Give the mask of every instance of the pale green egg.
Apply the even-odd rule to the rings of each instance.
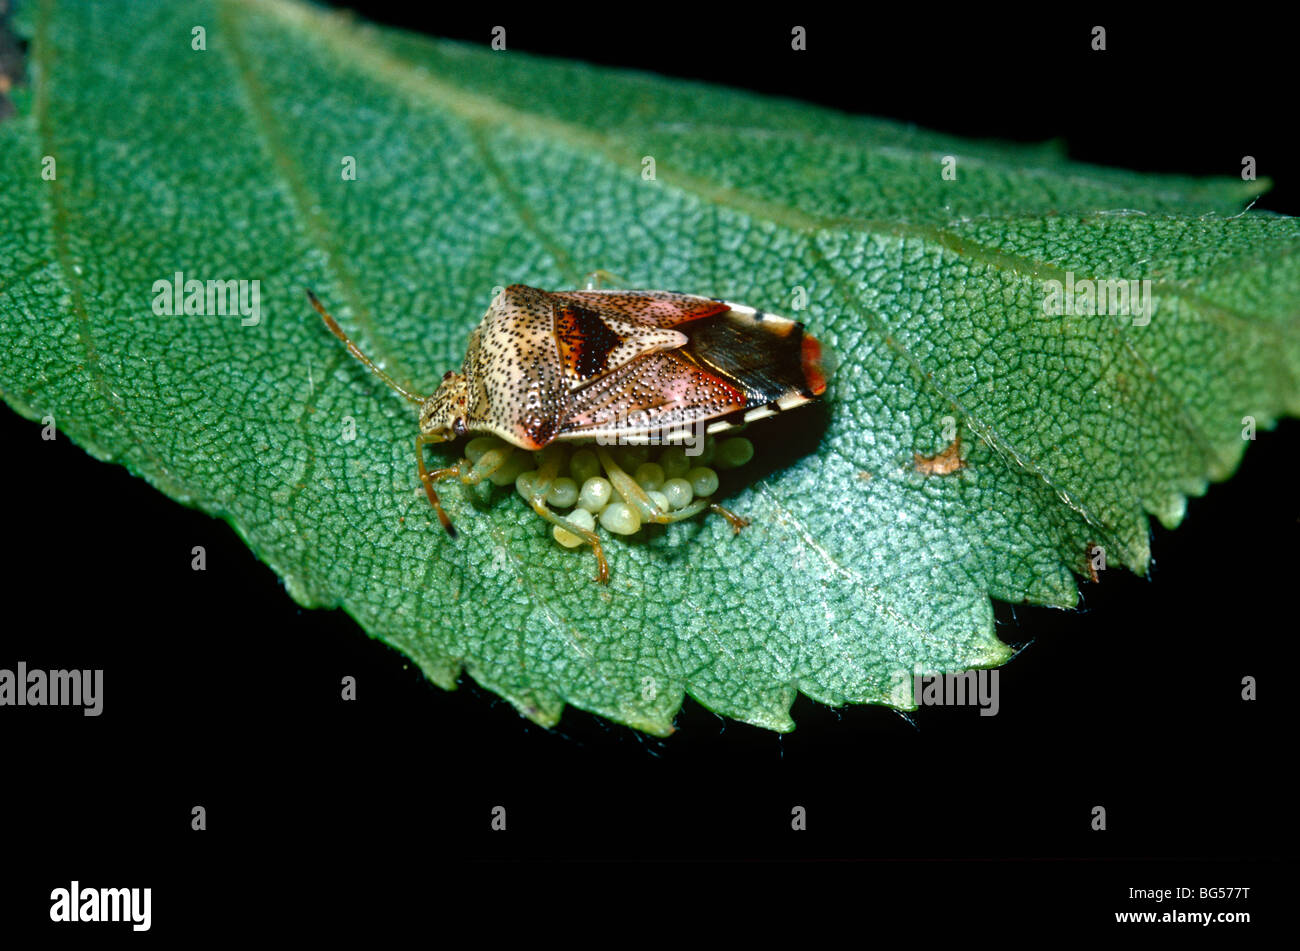
[[[692,463],[686,455],[684,447],[679,446],[671,446],[664,450],[657,462],[663,470],[666,480],[684,477],[691,467]]]
[[[557,525],[553,527],[552,532],[554,538],[558,543],[567,548],[575,548],[586,543],[584,538],[573,534]],[[578,527],[590,531],[595,528],[595,520],[592,514],[584,509],[579,508],[563,517]]]
[[[505,442],[494,436],[481,436],[470,440],[465,447],[465,456],[472,463],[477,463],[486,452],[506,446]]]
[[[694,491],[691,483],[685,478],[678,477],[668,479],[664,484],[662,491],[668,502],[670,508],[675,510],[686,507],[692,500],[694,496]]]
[[[719,481],[716,472],[710,468],[701,466],[691,469],[686,478],[690,483],[695,496],[701,498],[710,496],[717,491]]]
[[[569,472],[572,477],[579,485],[583,485],[590,479],[601,476],[602,468],[598,457],[591,449],[578,449],[569,460]]]
[[[646,462],[637,467],[634,477],[635,481],[646,491],[659,490],[665,481],[665,473],[661,466],[656,463]]]
[[[579,500],[579,486],[573,479],[566,477],[559,477],[553,481],[546,495],[547,504],[560,508],[570,508]]]
[[[533,481],[537,475],[537,470],[530,470],[519,474],[515,482],[516,489],[522,498],[527,502],[531,504],[532,495],[534,486]]]
[[[738,437],[725,440],[718,445],[715,455],[714,466],[719,469],[730,469],[739,467],[747,463],[753,458],[754,450],[752,442],[746,438]]]
[[[508,460],[487,478],[496,486],[505,486],[514,484],[520,475],[532,467],[533,462],[528,453],[515,451]]]
[[[615,534],[630,535],[638,531],[641,526],[641,518],[639,512],[633,507],[624,502],[613,502],[604,508],[600,515],[600,524],[607,530]]]
[[[583,484],[579,496],[578,505],[589,512],[598,513],[610,503],[613,497],[613,488],[609,481],[601,477],[588,478]]]

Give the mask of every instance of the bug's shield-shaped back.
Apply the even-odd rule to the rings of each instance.
[[[535,450],[555,439],[652,436],[708,422],[711,431],[798,406],[819,394],[825,383],[812,383],[816,341],[804,335],[801,324],[719,300],[661,291],[545,291],[513,284],[498,296],[471,340],[463,371],[471,399],[465,423],[471,431],[491,431],[518,446]]]
[[[638,369],[637,364],[653,355],[680,350],[689,339],[671,325],[725,309],[727,305],[696,297],[658,292],[591,292],[551,293],[522,285],[510,285],[497,297],[472,337],[463,370],[471,400],[465,418],[470,430],[493,432],[516,445],[535,450],[557,437],[592,423],[592,405],[604,401],[620,416],[664,401],[664,392],[655,388],[660,380],[682,393],[690,380],[709,383],[707,375],[655,361]],[[711,405],[717,403],[716,395],[708,395]]]
[[[633,321],[572,302],[557,301],[555,307],[555,336],[561,365],[570,389],[576,389],[617,370],[645,354],[681,348],[689,339],[678,331]]]
[[[745,398],[734,386],[698,366],[684,352],[690,336],[675,328],[728,311],[727,303],[690,295],[653,291],[578,291],[556,293],[556,334],[560,354],[573,390],[569,414],[559,434],[567,438],[669,430],[743,407]]]

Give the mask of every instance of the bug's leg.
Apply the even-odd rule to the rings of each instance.
[[[458,478],[464,485],[475,485],[494,474],[509,460],[516,450],[513,446],[506,445],[489,450],[479,457],[478,461],[471,465],[467,459],[462,459],[456,468]]]
[[[468,458],[462,458],[456,465],[436,470],[429,474],[430,481],[435,482],[454,478],[464,485],[473,486],[490,477],[508,461],[516,448],[510,446],[507,446],[485,452],[474,464]]]
[[[669,524],[689,518],[707,509],[725,518],[731,526],[734,534],[738,534],[742,529],[750,524],[749,520],[737,515],[721,505],[712,502],[710,497],[696,500],[680,510],[667,513],[663,518],[655,520],[661,524]]]
[[[653,501],[642,487],[618,465],[606,449],[597,446],[596,452],[612,484],[628,504],[637,508],[642,517],[642,521],[660,524],[670,524],[690,518],[708,509],[726,518],[736,533],[748,525],[748,521],[708,498],[698,499],[681,509],[673,512],[665,512]]]
[[[595,581],[602,584],[608,583],[608,566],[601,542],[596,534],[575,524],[552,511],[547,504],[546,495],[566,460],[563,446],[552,445],[543,451],[543,459],[532,482],[532,491],[528,500],[535,513],[547,521],[580,538],[590,545],[597,561],[598,571]]]
[[[439,469],[427,474],[430,481],[436,482],[453,478],[468,486],[475,485],[494,474],[509,458],[515,447],[505,447],[484,453],[477,463],[472,463],[467,459],[463,459],[454,466]]]
[[[597,269],[584,276],[584,289],[589,290],[601,289],[602,285],[615,288],[625,288],[629,286],[628,282],[613,273],[603,269]]]
[[[611,483],[627,503],[637,509],[644,523],[669,524],[689,518],[704,510],[710,504],[708,499],[701,499],[694,501],[684,508],[675,512],[666,512],[657,505],[640,485],[619,466],[607,449],[597,446],[596,452]]]
[[[750,524],[750,520],[736,514],[720,504],[710,502],[709,509],[715,513],[725,518],[731,525],[733,529],[733,534],[739,534],[739,532]]]
[[[605,446],[596,445],[595,451],[612,485],[628,504],[636,508],[641,516],[642,522],[661,522],[668,517],[626,471],[619,466]]]
[[[416,452],[419,477],[430,503],[435,510],[441,524],[449,536],[453,538],[457,537],[457,532],[443,508],[437,493],[433,486],[435,482],[460,474],[456,468],[440,469],[431,474],[426,468],[423,451],[425,446],[436,441],[421,433],[416,440]]]
[[[423,450],[424,446],[439,441],[422,434],[416,439],[417,465],[420,479],[443,527],[452,538],[457,537],[457,532],[442,506],[436,491],[433,487],[435,483],[448,479],[455,478],[467,485],[473,485],[489,477],[506,462],[514,451],[514,447],[507,446],[491,450],[483,455],[477,462],[471,465],[468,460],[462,459],[457,465],[430,471],[425,466]]]
[[[608,566],[600,539],[593,532],[580,527],[549,509],[543,497],[534,496],[531,500],[531,506],[536,513],[545,520],[582,539],[590,545],[597,561],[598,573],[594,580],[598,583],[607,584],[609,575]]]

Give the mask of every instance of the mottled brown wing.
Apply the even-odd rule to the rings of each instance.
[[[553,331],[559,362],[570,389],[576,389],[614,371],[647,353],[676,349],[686,344],[688,338],[677,330],[632,320],[608,309],[602,311],[553,295]]]
[[[564,420],[554,438],[571,439],[671,430],[740,410],[746,406],[745,396],[735,386],[704,370],[674,350],[646,354],[573,393]]]
[[[730,309],[730,304],[704,297],[663,291],[624,290],[555,291],[552,296],[606,316],[618,317],[631,322],[672,329],[684,323],[724,312]]]

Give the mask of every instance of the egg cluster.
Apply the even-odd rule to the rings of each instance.
[[[497,486],[514,484],[521,497],[530,502],[538,470],[551,462],[561,474],[552,481],[545,497],[548,505],[575,525],[591,532],[598,523],[612,534],[633,535],[642,528],[641,513],[605,478],[601,463],[594,449],[554,443],[536,452],[516,450],[488,479]],[[695,500],[710,497],[719,486],[717,471],[744,466],[754,455],[753,443],[741,436],[718,440],[707,436],[700,454],[690,457],[682,446],[610,446],[609,451],[617,465],[625,471],[663,511],[670,513],[684,509]],[[471,463],[476,463],[488,451],[507,448],[507,444],[496,437],[479,437],[468,442],[465,452]],[[583,539],[555,525],[552,535],[560,545],[570,549],[585,543]]]

